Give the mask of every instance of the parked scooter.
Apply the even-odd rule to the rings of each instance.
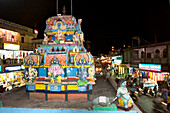
[[[144,95],[146,95],[148,93],[148,89],[150,88],[146,87],[145,86],[143,93],[144,91]]]
[[[131,90],[130,94],[131,98],[135,101],[137,101],[139,99],[138,92],[139,91],[132,92]]]
[[[149,89],[149,93],[153,98],[154,94],[151,88]]]
[[[144,93],[142,93],[142,90],[139,86],[139,88],[137,88],[138,96],[140,96]]]

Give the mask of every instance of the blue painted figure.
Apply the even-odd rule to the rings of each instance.
[[[86,73],[85,69],[83,64],[82,66],[79,73],[80,75],[79,76],[80,78],[77,82],[78,86],[87,86],[87,82],[86,77],[87,79],[87,71]]]
[[[127,88],[126,87],[126,80],[124,79],[119,82],[120,84],[120,86],[117,91],[118,103],[120,105],[124,106],[126,109],[132,107],[133,102],[134,103],[128,92]]]

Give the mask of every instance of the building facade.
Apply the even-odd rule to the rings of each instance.
[[[128,48],[124,50],[124,63],[129,64],[131,68],[135,68],[140,71],[138,74],[139,75],[143,76],[141,77],[146,77],[154,80],[155,81],[163,80],[167,80],[169,76],[170,68],[170,42],[162,42],[164,43],[159,43],[153,44],[137,47],[132,48]],[[159,67],[161,69],[157,70],[159,69],[155,69]],[[140,67],[140,66],[144,66],[145,67]]]
[[[35,38],[37,38],[37,35],[35,34],[33,29],[27,27],[11,22],[1,19],[0,20],[0,83],[2,84],[7,81],[7,77],[9,82],[10,81],[13,79],[16,79],[18,75],[21,75],[21,71],[23,67],[20,65],[22,65],[23,57],[33,52],[33,48],[36,46],[32,43],[32,39]]]

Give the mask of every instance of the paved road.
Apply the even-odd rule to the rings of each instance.
[[[30,108],[51,109],[55,109],[66,110],[64,109],[71,110],[88,110],[91,106],[92,108],[92,100],[100,96],[104,96],[111,97],[115,96],[116,92],[113,87],[109,81],[104,82],[104,81],[103,77],[98,77],[96,83],[94,86],[92,94],[90,97],[90,101],[84,101],[80,102],[76,101],[71,101],[59,102],[53,101],[35,100],[31,100],[27,99],[26,88],[24,87],[19,88],[12,90],[8,92],[6,92],[0,96],[0,100],[2,100],[4,105],[4,107],[21,108]],[[135,112],[132,111],[138,111],[138,113],[140,113],[139,109],[134,105],[134,106],[131,112],[133,113],[137,113]],[[118,109],[118,111],[124,112],[122,110]]]
[[[153,102],[152,101],[156,98],[152,97],[146,96],[144,95],[142,95],[140,96],[138,101],[135,102],[142,107],[146,113],[155,113],[151,110],[153,110]]]
[[[145,96],[147,95],[142,95],[138,98],[141,98],[137,101],[135,102],[139,105],[141,106],[139,107],[142,107],[144,111],[144,113],[170,113],[166,108],[167,106],[160,103],[156,105],[159,105],[155,107],[157,108],[155,110],[154,105],[153,101],[156,101],[154,100],[162,102],[164,100],[160,97],[158,97],[156,98],[149,95]]]
[[[94,86],[92,94],[90,97],[90,101],[79,102],[77,101],[59,102],[53,101],[35,100],[28,100],[27,97],[26,91],[25,87],[23,87],[6,92],[5,93],[1,95],[0,100],[2,100],[4,105],[4,107],[9,107],[32,108],[39,108],[44,109],[48,108],[55,109],[77,109],[86,110],[90,108],[88,107],[92,107],[92,100],[97,97],[100,96],[104,96],[111,97],[115,96],[115,92],[109,81],[104,82],[104,80],[101,76],[100,78],[98,78],[95,85]]]

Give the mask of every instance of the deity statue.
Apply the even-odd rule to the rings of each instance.
[[[73,42],[75,43],[79,43],[80,41],[79,36],[77,31],[76,31],[74,36],[73,34]]]
[[[27,82],[33,82],[37,76],[38,74],[37,70],[31,67],[30,66],[28,71],[29,77],[29,81]]]
[[[57,78],[57,83],[61,83],[62,78],[59,74]]]
[[[60,44],[60,43],[64,43],[65,39],[65,37],[61,30],[57,30],[57,32],[55,36],[55,43]]]
[[[44,33],[44,37],[43,44],[48,44],[48,41],[49,39],[46,33]]]
[[[63,72],[63,68],[60,67],[60,66],[56,66],[54,67],[50,67],[48,68],[49,72],[48,71],[48,76],[51,77],[51,83],[54,83],[56,79],[57,81],[57,83],[61,83],[62,78],[61,75]]]
[[[95,82],[95,78],[94,77],[95,73],[94,66],[91,66],[88,70],[90,81]]]
[[[87,86],[87,79],[86,81],[87,76],[87,72],[86,72],[83,64],[82,66],[79,73],[79,78],[80,78],[77,82],[78,86]]]
[[[128,92],[127,88],[126,87],[126,80],[125,79],[121,79],[119,83],[119,87],[117,91],[118,105],[121,106],[122,106],[127,110],[130,108],[132,108],[134,103]]]

